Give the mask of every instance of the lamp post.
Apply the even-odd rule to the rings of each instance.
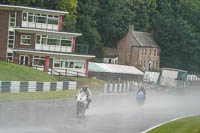
[[[148,71],[152,70],[151,69],[151,61],[150,59],[148,63],[149,63]]]

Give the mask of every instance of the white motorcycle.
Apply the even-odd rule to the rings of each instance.
[[[85,115],[85,110],[86,112],[88,102],[86,93],[84,92],[79,93],[76,97],[77,111],[76,113],[77,117],[80,117]]]

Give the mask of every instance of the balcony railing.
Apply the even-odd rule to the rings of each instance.
[[[57,52],[72,53],[72,48],[71,46],[67,46],[53,45],[46,45],[36,44],[36,45],[35,49],[38,50],[48,51]],[[88,50],[89,46],[87,45],[80,44],[76,44],[75,47],[75,53],[78,54],[88,54]]]
[[[71,53],[72,51],[71,46],[67,46],[53,45],[46,45],[36,44],[36,45],[35,49],[38,50],[50,51],[55,52],[62,52]]]
[[[76,33],[76,31],[73,27],[73,24],[69,22],[65,22],[59,23],[60,22],[54,23],[48,23],[47,19],[45,22],[44,20],[40,21],[40,19],[36,19],[36,20],[32,22],[26,21],[22,21],[22,27],[37,29],[51,30],[54,31],[70,32]],[[62,25],[60,28],[59,25],[60,25],[62,24]]]
[[[75,53],[84,54],[88,54],[89,46],[87,45],[80,44],[76,44],[75,47]]]

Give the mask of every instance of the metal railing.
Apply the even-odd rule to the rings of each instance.
[[[74,24],[69,22],[65,22],[59,23],[61,22],[54,23],[50,23],[46,20],[44,21],[38,18],[39,19],[35,19],[37,20],[31,22],[29,21],[22,21],[22,25],[21,27],[27,28],[40,29],[49,30],[56,31],[67,32],[71,32],[75,33],[77,32],[74,27]]]
[[[90,78],[89,74],[88,77],[86,73],[73,70],[66,69],[56,68],[48,67],[50,68],[46,70],[48,70],[48,74],[50,74],[52,76],[57,76],[59,81],[63,78],[62,77],[66,78],[69,77],[77,77],[77,78],[81,77],[88,78],[90,82]],[[31,66],[37,70],[39,70],[45,72],[45,66]]]
[[[88,54],[89,46],[88,45],[80,44],[76,44],[75,47],[75,53],[84,54]]]

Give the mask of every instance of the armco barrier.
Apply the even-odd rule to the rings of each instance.
[[[29,81],[10,81],[6,82],[4,81],[0,81],[0,93],[14,93],[25,92],[29,92],[46,91],[51,91],[68,90],[75,90],[77,85],[76,81],[71,81],[55,82],[45,82]]]
[[[121,83],[117,83],[109,84],[105,84],[104,89],[104,93],[112,93],[123,92],[127,92],[132,91],[137,87],[134,86],[134,82],[123,82]]]

